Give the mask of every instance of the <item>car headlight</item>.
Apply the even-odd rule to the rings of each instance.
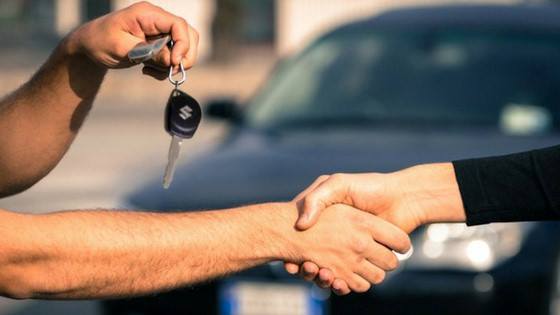
[[[486,271],[517,254],[521,248],[524,238],[534,225],[533,223],[499,223],[472,227],[468,227],[464,224],[431,224],[422,231],[414,241],[414,253],[405,258],[408,267],[422,269],[451,269],[477,271]]]

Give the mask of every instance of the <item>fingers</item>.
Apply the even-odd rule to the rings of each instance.
[[[148,61],[144,62],[145,66],[146,66],[161,73],[156,73],[150,70],[146,74],[156,78],[156,79],[161,80],[165,79],[168,75],[171,64],[171,50],[167,47],[162,48],[158,54]],[[197,49],[190,49],[187,54],[187,56],[183,59],[182,63],[185,68],[188,69],[192,67],[196,61],[197,57]],[[191,38],[191,42],[195,42],[195,47],[198,43],[198,34],[194,31],[189,33]],[[173,75],[179,71],[179,66],[174,66]]]
[[[292,263],[287,262],[283,264],[286,271],[287,272],[290,274],[294,275],[298,274],[300,270],[299,265]]]
[[[171,50],[166,46],[159,51],[159,52],[156,56],[152,57],[152,59],[144,63],[147,63],[161,67],[162,69],[166,69],[166,71],[169,71],[169,67],[171,66]]]
[[[314,281],[319,287],[324,288],[329,288],[333,283],[335,279],[334,274],[331,270],[324,268],[320,268],[315,264],[311,262],[307,262],[302,265],[301,276],[306,280],[310,281]],[[293,263],[284,263],[285,268],[287,272],[293,275],[300,273],[300,269],[298,265]]]
[[[315,280],[316,285],[320,287],[325,289],[331,287],[335,279],[334,274],[331,270],[325,268],[321,268],[319,271],[317,278]]]
[[[309,281],[313,281],[317,276],[319,272],[319,268],[315,263],[309,262],[305,262],[302,266],[302,267],[300,271],[300,275],[304,280]]]
[[[199,34],[198,33],[194,28],[190,27],[189,30],[188,34],[189,38],[190,48],[185,56],[182,61],[183,65],[186,69],[189,69],[196,63],[198,55]]]
[[[348,284],[351,291],[362,293],[367,291],[374,285],[379,284],[383,282],[386,276],[386,272],[365,259],[361,264],[360,268],[354,275],[351,280]]]
[[[168,46],[163,47],[154,58],[144,63],[156,67],[161,68],[162,71],[169,71],[169,68],[172,64],[172,54],[177,50],[182,50],[182,48],[174,45],[171,51]],[[182,63],[185,69],[190,69],[196,62],[198,53],[196,48],[198,45],[199,39],[198,34],[192,27],[188,33],[189,41],[192,45],[193,49],[189,49],[185,55],[180,62]],[[179,69],[178,62],[177,64],[173,63],[174,68],[173,73],[177,73]]]
[[[398,266],[398,260],[395,254],[387,248],[379,244],[374,243],[367,251],[367,259],[362,262],[359,270],[355,273],[363,279],[361,280],[354,280],[350,286],[346,283],[335,289],[335,277],[333,272],[326,268],[320,268],[315,264],[311,262],[305,262],[302,266],[300,275],[307,281],[314,281],[320,288],[327,288],[331,287],[336,294],[344,294],[348,290],[359,292],[364,292],[370,289],[362,280],[374,285],[379,284],[385,279],[386,271],[395,270]],[[290,264],[290,269],[293,268],[290,273],[297,274],[298,266],[294,264]]]
[[[384,245],[391,249],[403,254],[407,253],[411,247],[411,242],[409,237],[406,233],[396,226],[376,216],[368,216],[369,224],[368,224],[373,237],[375,241]]]
[[[386,276],[386,272],[377,266],[366,260],[362,262],[361,268],[355,273],[359,276],[369,284],[370,286],[366,287],[358,287],[358,290],[353,291],[360,292],[364,292],[369,290],[371,285],[377,285],[383,282]],[[362,284],[361,280],[358,285]],[[364,291],[359,291],[360,288]]]
[[[342,181],[336,180],[335,175],[329,177],[320,183],[304,197],[302,204],[303,204],[299,217],[296,223],[296,227],[301,230],[305,230],[314,225],[317,221],[321,211],[333,204],[344,202],[347,198],[348,187],[344,185]]]
[[[399,265],[399,262],[397,257],[391,250],[384,246],[377,243],[373,243],[367,253],[366,257],[367,261],[368,261],[382,270],[387,271],[391,271],[397,269]]]
[[[354,292],[361,293],[363,293],[367,291],[371,288],[371,284],[368,280],[364,279],[362,275],[355,274],[352,279],[348,284],[350,290]]]
[[[196,45],[191,45],[191,41],[190,38],[194,35],[189,35],[190,25],[182,18],[174,15],[148,3],[140,3],[134,6],[134,7],[139,13],[137,20],[143,33],[147,36],[152,36],[162,34],[171,34],[171,36],[174,41],[174,46],[171,53],[170,61],[174,66],[178,65],[187,54],[191,48],[196,50]]]
[[[335,294],[340,296],[349,294],[351,291],[346,281],[345,281],[341,279],[335,279],[332,285],[332,289]]]

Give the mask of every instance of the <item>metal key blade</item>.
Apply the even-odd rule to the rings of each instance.
[[[163,180],[163,186],[166,190],[169,188],[173,179],[174,174],[176,167],[177,162],[179,155],[182,142],[183,139],[177,136],[172,136],[171,142],[168,155],[168,163],[165,172]]]

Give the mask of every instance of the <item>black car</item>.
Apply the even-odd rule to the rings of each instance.
[[[215,209],[260,202],[289,200],[320,175],[338,172],[389,172],[416,164],[509,153],[560,144],[560,8],[550,5],[486,6],[477,5],[461,6],[456,5],[399,9],[341,27],[323,36],[300,53],[282,62],[263,88],[245,108],[225,101],[208,104],[206,116],[228,120],[232,126],[229,135],[220,146],[180,168],[170,190],[162,190],[160,178],[155,178],[125,200],[131,207],[151,210],[170,209]],[[462,224],[435,224],[417,230],[413,235],[414,253],[402,259],[401,269],[391,273],[386,282],[364,294],[337,297],[286,274],[279,263],[262,266],[229,278],[157,296],[104,303],[107,314],[451,314],[560,314],[560,245],[560,225],[556,223],[488,224],[469,228]]]

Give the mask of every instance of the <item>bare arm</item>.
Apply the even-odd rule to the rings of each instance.
[[[293,223],[297,217],[297,208],[292,202],[260,205],[228,210],[177,214],[166,214],[100,211],[75,211],[38,215],[18,214],[0,210],[0,294],[16,298],[80,299],[131,296],[171,289],[240,270],[274,260],[283,260],[299,263],[309,260],[333,271],[336,276],[344,279],[357,291],[367,290],[370,282],[377,283],[383,280],[385,271],[396,267],[396,258],[385,246],[405,250],[410,246],[407,236],[397,228],[382,220],[345,206],[331,207],[314,227],[302,233],[293,228]]]
[[[97,19],[79,28],[62,41],[48,60],[28,83],[0,101],[0,198],[20,192],[33,185],[51,171],[61,159],[74,139],[88,112],[101,85],[108,68],[119,68],[131,66],[126,57],[127,53],[138,43],[144,41],[146,37],[169,32],[176,42],[172,54],[166,47],[150,66],[144,68],[144,73],[161,79],[163,73],[153,69],[178,64],[181,59],[188,69],[195,61],[198,35],[184,20],[147,3],[141,3]]]
[[[42,68],[38,71],[30,81],[0,103],[0,130],[4,130],[0,139],[0,197],[16,193],[26,189],[43,177],[54,167],[66,152],[88,112],[98,91],[106,71],[83,56],[70,56],[66,42],[59,46]]]

